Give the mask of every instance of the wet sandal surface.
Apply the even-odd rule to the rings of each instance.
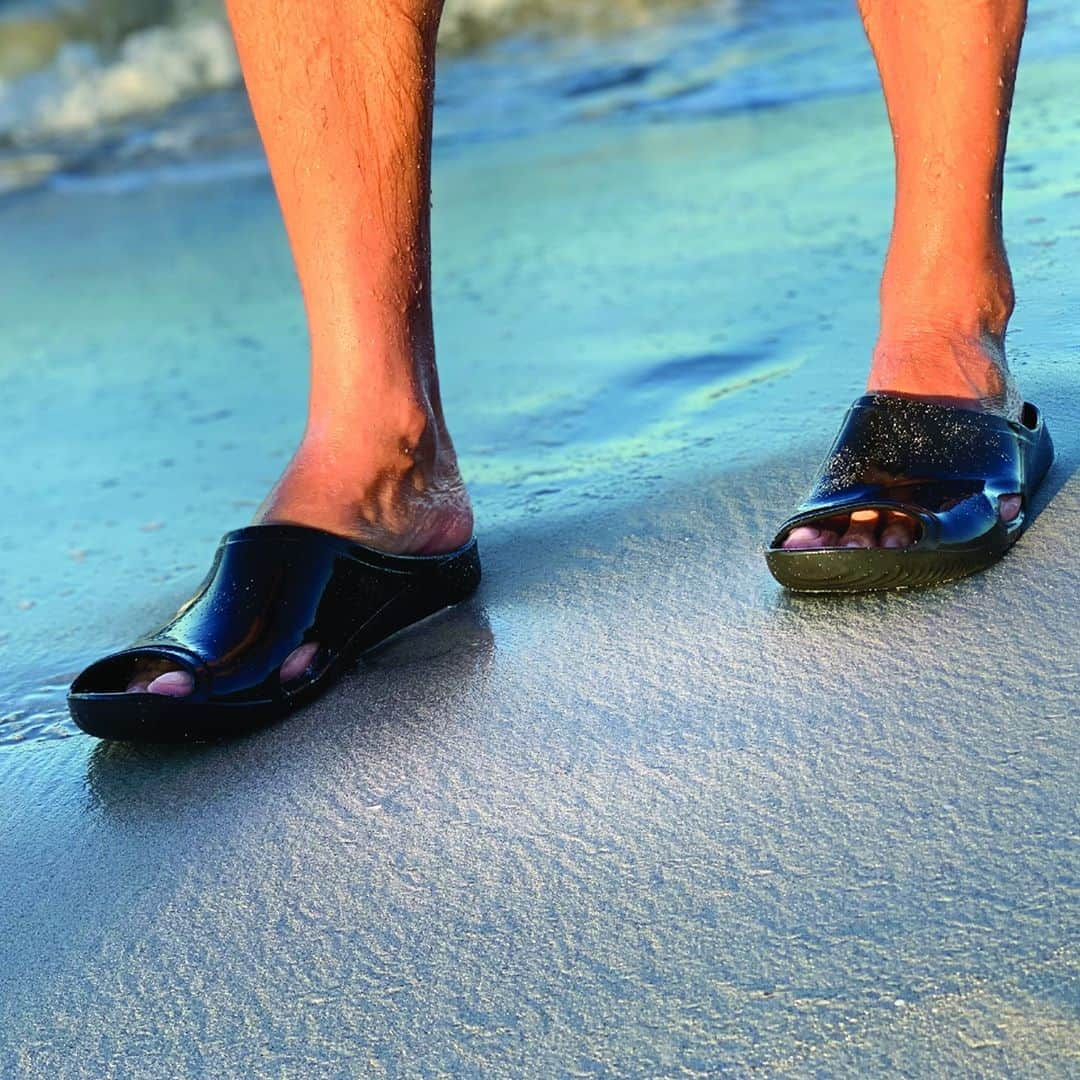
[[[224,535],[207,577],[192,598],[164,625],[122,650],[90,664],[73,682],[67,699],[73,719],[84,732],[103,738],[165,742],[210,739],[240,734],[278,718],[327,689],[359,657],[407,627],[473,594],[480,580],[480,567],[476,540],[448,554],[425,556],[388,555],[332,533],[304,526],[272,524],[241,528]],[[125,690],[137,665],[148,660],[163,661],[193,677],[192,693],[179,697]],[[283,685],[280,667],[294,650],[311,642],[319,646],[306,670]]]
[[[988,413],[885,394],[870,394],[855,400],[806,500],[782,526],[765,553],[770,572],[786,588],[806,592],[855,592],[934,585],[973,573],[998,560],[1021,535],[1030,519],[1030,499],[1053,462],[1053,445],[1038,408],[1025,403],[1019,422]],[[795,527],[820,524],[861,510],[889,511],[905,515],[914,523],[914,543],[904,548],[782,548],[783,541]],[[1009,523],[1000,519],[999,498],[1020,495],[1020,512]]]

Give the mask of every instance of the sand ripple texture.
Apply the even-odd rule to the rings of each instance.
[[[1008,231],[1021,302],[1009,344],[1022,387],[1045,411],[1061,453],[1024,540],[991,572],[936,591],[839,599],[788,598],[767,575],[760,548],[805,488],[862,376],[875,326],[874,288],[887,233],[892,161],[882,106],[872,91],[676,121],[604,119],[439,152],[436,163],[436,290],[445,399],[480,519],[487,578],[477,599],[359,667],[323,702],[276,728],[229,746],[161,750],[98,745],[73,733],[62,712],[65,680],[90,658],[147,628],[198,583],[221,532],[247,519],[299,435],[305,377],[303,319],[271,190],[261,175],[127,191],[29,189],[0,203],[6,257],[0,299],[0,500],[12,512],[0,562],[0,633],[4,664],[0,757],[0,1075],[17,1078],[942,1076],[1065,1077],[1080,1074],[1078,850],[1078,418],[1075,267],[1080,261],[1080,157],[1075,56],[1054,53],[1036,11],[1009,144]]]

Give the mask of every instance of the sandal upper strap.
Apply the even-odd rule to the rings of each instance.
[[[1025,406],[1024,422],[1013,422],[994,414],[889,394],[868,394],[854,401],[806,499],[784,524],[778,537],[801,523],[862,508],[894,509],[918,519],[925,537],[956,544],[974,540],[998,523],[997,499],[1002,495],[1025,492],[1025,464],[1042,431],[1042,420],[1033,406]]]
[[[206,695],[222,703],[279,698],[283,693],[279,668],[292,651],[307,642],[317,642],[330,654],[336,653],[379,620],[380,612],[451,564],[461,553],[438,556],[399,556],[377,551],[322,530],[293,525],[264,525],[239,529],[224,535],[207,576],[192,598],[164,625],[135,642],[136,649],[179,649],[198,657],[207,674]],[[383,634],[372,632],[376,642]]]

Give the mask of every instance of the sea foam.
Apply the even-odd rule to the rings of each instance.
[[[158,26],[130,34],[112,57],[104,57],[100,48],[87,42],[69,42],[63,45],[51,62],[39,70],[0,85],[0,137],[21,144],[43,137],[89,130],[101,124],[131,115],[160,109],[197,93],[230,85],[239,79],[239,66],[226,24],[218,19],[202,15],[173,26]]]

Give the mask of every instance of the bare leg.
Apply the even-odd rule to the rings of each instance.
[[[452,550],[470,538],[473,518],[442,412],[435,361],[431,303],[429,210],[431,122],[435,41],[443,0],[229,0],[228,7],[247,85],[287,229],[307,311],[311,352],[311,387],[307,425],[300,447],[255,517],[258,522],[293,522],[333,531],[390,552],[422,554]],[[140,671],[130,688],[181,695],[191,691],[190,675],[158,668]],[[312,656],[294,654],[283,667],[283,679],[302,672]]]
[[[893,228],[880,291],[881,320],[867,390],[892,392],[1018,416],[1021,402],[1007,370],[1003,339],[1015,298],[1002,236],[1002,178],[1010,108],[1026,12],[1026,0],[858,0],[863,21],[877,61],[893,133],[896,162],[896,192]],[[906,518],[861,510],[825,529],[809,527],[793,530],[784,547],[871,546],[903,547],[913,542],[913,524]],[[1010,521],[1020,510],[1020,498],[1002,500],[1001,515]]]

